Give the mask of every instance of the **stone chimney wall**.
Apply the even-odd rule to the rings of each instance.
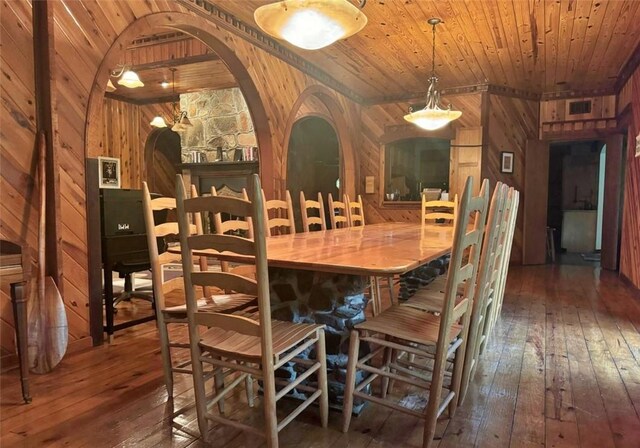
[[[229,89],[213,90],[190,93],[180,95],[180,110],[187,111],[189,119],[194,126],[181,134],[182,156],[184,162],[191,162],[189,152],[195,150],[205,153],[208,162],[217,161],[217,147],[223,147],[223,160],[234,161],[235,149],[258,146],[252,121],[247,104],[239,88],[231,88]]]

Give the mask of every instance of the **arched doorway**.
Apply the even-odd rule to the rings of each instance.
[[[319,191],[325,198],[330,192],[334,198],[339,198],[340,158],[340,146],[338,136],[332,124],[323,117],[313,115],[302,118],[295,122],[292,128],[287,151],[287,188],[290,192],[294,201],[299,197],[300,191],[304,192],[306,198],[314,199]],[[296,226],[301,229],[301,219],[299,207],[294,207],[295,212]]]
[[[253,125],[259,150],[260,172],[265,193],[272,196],[274,190],[271,131],[267,115],[257,88],[247,69],[235,53],[222,38],[218,37],[222,32],[205,19],[191,14],[163,12],[147,15],[130,24],[114,41],[99,66],[94,79],[88,101],[85,131],[85,156],[91,155],[91,150],[100,146],[103,134],[102,117],[105,100],[105,92],[110,70],[118,64],[129,43],[139,36],[151,30],[160,30],[179,31],[201,41],[211,49],[224,63],[236,79],[238,86],[246,101]],[[102,343],[102,278],[100,260],[90,257],[88,270],[89,280],[90,328],[94,344]],[[87,221],[87,240],[94,246],[100,246],[100,226],[91,225]],[[157,191],[169,193],[173,196],[173,187],[168,186],[153,188]],[[145,165],[153,165],[153,154],[150,162],[145,151]],[[87,198],[87,205],[95,199]],[[172,156],[165,161],[173,165],[169,160]],[[88,210],[87,217],[92,214]]]
[[[164,196],[175,196],[175,175],[180,172],[178,166],[181,162],[181,151],[180,136],[169,128],[156,128],[150,132],[144,147],[144,157],[147,168],[147,181],[150,191],[158,193]]]
[[[344,193],[356,197],[356,184],[358,163],[350,129],[347,121],[357,119],[352,110],[344,108],[332,91],[320,85],[313,85],[303,91],[294,104],[288,118],[283,148],[290,148],[290,141],[294,125],[303,118],[312,116],[320,117],[330,124],[338,140],[339,162],[339,177],[340,181],[339,194]],[[287,172],[289,152],[285,150],[282,162],[282,172]],[[285,184],[289,185],[288,179]]]

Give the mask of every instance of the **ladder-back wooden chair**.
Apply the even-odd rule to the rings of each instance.
[[[289,190],[286,190],[285,196],[285,200],[273,199],[267,201],[263,190],[261,190],[262,199],[264,210],[264,227],[266,236],[271,236],[283,234],[296,234],[293,207],[291,197]],[[270,218],[269,211],[273,211],[275,217]],[[286,218],[281,217],[282,213],[286,214]]]
[[[480,197],[472,197],[472,177],[466,181],[454,230],[452,250],[443,306],[439,315],[405,306],[393,306],[379,315],[355,326],[351,333],[343,414],[343,432],[349,429],[354,397],[366,400],[424,419],[423,447],[431,447],[438,417],[448,406],[451,416],[455,411],[462,378],[462,372],[471,313],[471,301],[474,295],[476,279],[487,211],[489,193],[487,188],[482,188]],[[389,378],[429,391],[426,409],[422,411],[407,408],[386,397]],[[392,350],[400,350],[417,355],[417,361],[408,368],[393,362]],[[447,393],[441,401],[447,359],[452,355],[454,367]],[[362,389],[378,378],[382,378],[381,397],[376,397],[365,393]],[[360,341],[364,341],[375,347],[363,357],[359,357]],[[356,384],[357,369],[365,371],[370,375]],[[371,362],[380,354],[384,354],[381,367],[374,367]],[[462,300],[457,300],[458,287],[464,285]],[[432,369],[421,359],[433,357]],[[472,213],[475,217],[472,231],[468,229]],[[470,254],[467,262],[463,261],[463,254],[469,248]],[[435,355],[430,355],[429,348],[435,346]],[[431,376],[426,375],[424,370],[430,370]]]
[[[347,209],[347,214],[350,227],[357,226],[361,226],[365,225],[365,221],[364,214],[363,204],[361,195],[358,195],[357,201],[351,201],[349,196],[345,194],[344,199]]]
[[[313,402],[318,399],[322,426],[326,428],[328,417],[328,398],[324,325],[302,324],[272,320],[271,316],[265,230],[265,218],[259,179],[257,175],[251,176],[252,202],[242,199],[215,196],[187,199],[179,174],[176,181],[178,214],[189,327],[191,353],[198,425],[202,437],[207,443],[209,420],[214,421],[265,437],[268,447],[278,447],[278,432]],[[214,413],[208,405],[214,405],[246,379],[249,374],[262,380],[265,428],[259,429]],[[212,286],[258,297],[258,312],[243,315],[202,312],[196,305],[195,290],[197,286]],[[254,240],[235,235],[219,234],[190,235],[187,214],[196,213],[227,213],[234,216],[252,217],[254,226]],[[244,259],[253,257],[256,268],[256,279],[225,272],[194,272],[188,260],[196,250],[214,254],[226,252]],[[217,382],[215,396],[210,400],[206,397],[202,363],[210,364],[216,373],[223,368],[239,373],[228,385],[220,381],[220,375],[214,375]],[[290,415],[278,423],[276,413],[276,402],[294,388],[304,391],[309,395]],[[275,379],[275,370],[290,362],[306,368],[293,382]],[[299,355],[315,347],[316,360],[300,359]],[[317,375],[317,387],[302,383],[312,374]],[[276,384],[284,386],[276,393]]]
[[[252,240],[254,236],[252,219],[249,217],[245,219],[241,219],[237,217],[223,221],[220,213],[213,214],[214,229],[216,234],[227,234],[229,233],[242,236]],[[255,273],[254,267],[249,265],[244,265],[236,266],[231,270],[228,261],[221,261],[220,263],[222,272],[228,272],[232,270],[237,273],[241,270],[243,270],[245,275],[249,276],[251,272]],[[244,200],[248,200],[247,190],[243,188],[241,196]],[[211,190],[211,196],[218,196],[216,188],[212,185]]]
[[[189,344],[171,339],[168,324],[187,324],[187,311],[185,302],[181,255],[159,250],[158,239],[168,242],[178,242],[178,223],[169,221],[155,225],[154,212],[164,211],[175,214],[176,208],[176,198],[162,197],[152,199],[146,182],[143,182],[143,207],[150,261],[161,352],[166,389],[169,397],[173,397],[174,373],[191,374],[190,362],[179,363],[173,359],[172,351],[178,349],[189,349]],[[197,304],[198,308],[204,311],[231,312],[242,309],[255,303],[256,297],[242,294],[209,296],[210,290],[208,287]],[[196,223],[188,223],[184,230],[192,234],[202,233],[197,214],[192,220]],[[196,257],[200,270],[205,271],[207,266],[205,257]],[[166,298],[182,303],[181,305],[167,306]],[[179,270],[173,269],[169,270],[169,275],[165,275],[165,269],[178,266]],[[195,258],[190,258],[186,263],[193,263]],[[196,195],[192,187],[192,195]]]
[[[421,209],[421,222],[423,225],[439,219],[443,219],[449,221],[454,225],[456,219],[458,204],[458,197],[456,193],[453,201],[444,201],[440,200],[430,201],[426,201],[426,196],[423,192],[422,196]]]
[[[331,228],[334,229],[349,227],[349,223],[347,210],[346,205],[344,201],[334,201],[331,192],[328,195],[328,202],[329,212],[330,216]]]
[[[317,201],[306,199],[303,191],[300,191],[300,208],[302,220],[303,232],[307,232],[311,231],[311,226],[319,226],[321,230],[327,230],[323,198],[321,193],[319,192],[317,196]],[[319,216],[309,216],[309,210],[318,210],[317,215]]]
[[[497,276],[494,274],[502,249],[499,239],[501,231],[504,225],[504,211],[508,188],[498,181],[493,193],[489,209],[486,229],[481,251],[475,292],[473,300],[470,327],[463,370],[462,383],[458,403],[464,399],[469,383],[473,377],[479,356],[479,349],[482,338],[482,330],[487,317],[487,307],[492,300],[497,286],[496,282]],[[447,284],[442,284],[442,290],[434,288],[430,285],[420,290],[403,305],[431,312],[440,312],[444,301],[444,288]],[[458,296],[458,300],[462,300],[462,296]]]
[[[501,311],[509,265],[512,245],[516,225],[519,202],[519,191],[513,188],[509,188],[507,203],[505,207],[503,232],[500,237],[500,242],[502,248],[494,274],[497,278],[496,283],[496,291],[487,311],[487,318],[484,323],[484,327],[482,330],[482,339],[480,342],[480,353],[484,352],[496,321]]]

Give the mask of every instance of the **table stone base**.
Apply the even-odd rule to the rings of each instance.
[[[349,344],[349,335],[353,326],[365,320],[365,310],[368,300],[365,296],[365,291],[369,285],[369,277],[277,268],[270,268],[269,272],[272,309],[272,318],[299,323],[320,323],[326,325],[325,334],[326,341],[329,399],[330,405],[335,408],[342,408]],[[298,375],[297,366],[291,363],[276,372],[278,377],[293,381]],[[361,357],[369,352],[369,345],[364,341],[359,349]],[[315,359],[315,350],[311,347],[302,357]],[[294,390],[292,396],[304,399],[304,392]],[[354,412],[359,412],[364,404],[357,402],[354,406]],[[361,381],[363,372],[358,372],[357,381]]]

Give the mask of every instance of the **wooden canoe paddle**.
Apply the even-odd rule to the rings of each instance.
[[[38,168],[40,203],[38,237],[38,263],[37,294],[32,294],[28,303],[28,349],[30,370],[35,373],[48,373],[60,362],[66,351],[68,340],[68,327],[67,318],[62,297],[52,277],[46,275],[46,154],[46,138],[42,131],[38,136],[39,163]]]

